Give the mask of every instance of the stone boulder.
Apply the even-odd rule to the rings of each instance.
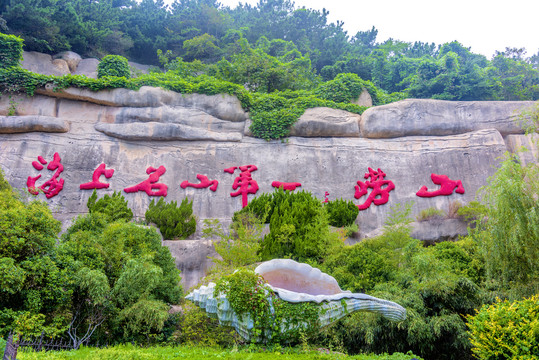
[[[73,73],[75,75],[84,75],[90,78],[91,78],[97,79],[97,68],[100,61],[98,59],[92,58],[85,58],[87,59],[82,59],[78,64],[78,65],[76,69]]]
[[[239,132],[232,133],[220,132],[202,129],[182,124],[165,124],[157,122],[145,122],[143,123],[117,124],[100,123],[95,125],[95,129],[105,134],[119,139],[135,141],[221,141],[236,142],[241,141],[243,135]]]
[[[80,55],[74,52],[70,51],[64,51],[60,53],[53,56],[53,59],[60,59],[64,60],[67,64],[70,72],[72,73],[75,72],[79,64],[82,59]]]
[[[517,122],[520,112],[532,106],[535,102],[529,101],[472,101],[468,102],[462,101],[450,101],[423,99],[410,99],[368,109],[362,114],[361,127],[361,132],[364,137],[371,138],[392,138],[417,135],[428,136],[437,136],[452,135],[490,128],[496,129],[504,136],[510,134],[522,134],[523,131]]]
[[[24,133],[27,132],[58,132],[60,133],[69,131],[69,123],[64,120],[48,116],[41,116],[30,115],[26,116],[0,116],[0,134]]]
[[[352,101],[352,103],[360,106],[372,107],[373,105],[373,103],[372,98],[367,90],[367,89],[364,88],[357,99],[354,101]]]
[[[44,89],[37,89],[36,93],[43,94],[49,96],[81,101],[85,101],[106,106],[139,108],[148,107],[152,107],[156,108],[161,106],[178,107],[197,109],[217,118],[223,120],[234,122],[244,122],[247,118],[247,114],[243,109],[238,99],[234,96],[226,94],[211,95],[195,94],[182,94],[159,88],[145,86],[141,87],[138,91],[125,89],[115,89],[96,92],[87,89],[73,88],[69,88],[58,91],[54,91],[52,86],[48,86]]]
[[[130,67],[132,70],[132,75],[142,74],[146,74],[149,73],[149,69],[152,67],[149,65],[140,64],[138,63],[129,61],[128,63]]]
[[[334,109],[322,107],[307,109],[305,112],[291,128],[290,133],[291,136],[311,137],[359,137],[359,127],[360,115],[355,114],[342,110]]]
[[[64,60],[59,59],[53,60],[51,55],[41,53],[37,52],[29,52],[23,51],[23,60],[21,64],[22,68],[26,69],[33,72],[46,75],[51,75],[62,76],[70,73],[69,68],[67,64]]]

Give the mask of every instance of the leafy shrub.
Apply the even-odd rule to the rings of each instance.
[[[519,359],[535,359],[539,357],[539,294],[530,298],[515,302],[499,301],[494,304],[482,307],[476,315],[467,317],[472,346],[472,350],[477,358],[484,360]]]
[[[480,286],[484,278],[481,267],[482,259],[474,241],[443,243],[424,248],[420,241],[410,238],[410,206],[393,208],[382,235],[343,249],[341,253],[330,256],[323,265],[328,274],[335,276],[343,288],[354,291],[366,291],[371,295],[398,303],[407,309],[407,319],[399,323],[394,323],[374,314],[357,313],[343,319],[330,327],[316,340],[327,346],[329,342],[340,344],[349,353],[361,353],[404,352],[410,350],[428,359],[471,359],[471,345],[468,340],[463,314],[471,314],[485,300],[485,293]]]
[[[339,240],[329,231],[328,216],[320,201],[308,192],[288,192],[278,188],[273,194],[272,205],[273,209],[269,222],[270,232],[264,238],[261,245],[260,254],[265,261],[274,258],[290,257],[296,260],[303,261],[307,260],[320,261],[339,244]]]
[[[15,67],[19,66],[23,58],[23,39],[19,37],[12,35],[7,35],[0,32],[0,68],[4,68]]]
[[[121,192],[114,192],[112,196],[106,195],[98,200],[97,199],[97,193],[95,189],[91,196],[88,200],[87,205],[90,213],[102,213],[108,222],[112,222],[120,220],[129,221],[133,218],[132,210],[129,208],[127,202]]]
[[[130,77],[130,69],[128,61],[125,57],[118,55],[105,55],[98,65],[97,72],[98,78],[101,78],[107,76],[123,77],[128,78]]]
[[[204,220],[206,227],[203,231],[204,236],[213,238],[218,237],[220,240],[214,243],[215,250],[220,257],[211,258],[216,266],[212,269],[212,273],[217,273],[221,275],[232,272],[239,267],[250,265],[260,261],[259,250],[263,235],[264,224],[252,213],[237,213],[228,233],[226,233],[217,227],[217,220]]]
[[[329,220],[329,225],[337,227],[343,227],[353,225],[359,213],[359,209],[351,200],[347,201],[340,199],[336,199],[336,200],[325,203],[324,206],[328,214]]]
[[[488,181],[488,185],[482,189],[483,199],[487,205],[485,214],[486,220],[480,229],[475,235],[479,242],[482,254],[485,259],[488,276],[500,285],[501,289],[511,291],[510,296],[516,299],[520,297],[533,295],[539,292],[539,202],[537,198],[539,191],[539,164],[533,164],[523,167],[512,154],[503,161],[500,168]]]
[[[302,335],[308,336],[319,330],[319,311],[318,304],[308,302],[300,303],[290,303],[282,300],[274,295],[263,278],[252,270],[240,269],[232,274],[222,277],[217,284],[214,291],[214,298],[221,293],[226,295],[231,307],[239,317],[248,315],[253,319],[254,325],[251,331],[251,339],[254,343],[258,339],[274,343],[296,343]],[[269,339],[268,334],[273,335]],[[285,326],[280,326],[285,323]]]
[[[8,190],[7,191],[11,192],[12,189],[10,184],[9,184],[5,178],[5,176],[3,171],[0,167],[0,191]]]
[[[334,80],[328,81],[319,85],[315,91],[316,95],[323,99],[338,102],[349,102],[358,98],[363,89],[363,81],[357,74],[349,73],[341,73],[336,76]]]
[[[179,208],[176,201],[167,204],[162,197],[161,197],[157,203],[153,200],[151,202],[148,209],[145,214],[146,221],[149,222],[155,223],[160,230],[165,239],[173,239],[175,238],[184,239],[193,234],[196,230],[196,218],[193,214],[192,205],[192,200],[190,203],[187,197],[182,201]]]
[[[182,306],[182,313],[177,325],[177,330],[172,334],[173,341],[180,343],[178,344],[205,346],[211,346],[230,347],[240,341],[241,339],[234,328],[220,325],[217,319],[213,319],[207,316],[205,311],[194,305],[189,302],[185,302]]]
[[[422,212],[417,216],[417,221],[425,221],[437,218],[441,218],[445,216],[445,212],[442,210],[431,207],[420,211]]]

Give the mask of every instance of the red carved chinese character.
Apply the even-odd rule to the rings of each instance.
[[[376,171],[369,167],[369,172],[364,175],[365,179],[371,178],[371,181],[362,182],[360,181],[356,181],[359,186],[355,186],[356,191],[354,197],[357,199],[368,193],[368,187],[373,189],[367,198],[367,199],[362,205],[358,205],[359,210],[365,210],[373,203],[376,205],[381,205],[387,203],[389,196],[389,192],[393,190],[396,187],[392,181],[383,179],[386,175],[380,168]]]
[[[461,180],[451,180],[448,176],[444,175],[439,175],[432,173],[431,178],[434,184],[442,186],[439,189],[434,191],[429,192],[426,186],[422,186],[416,195],[420,197],[433,197],[441,195],[448,196],[452,194],[455,188],[457,189],[454,191],[460,194],[466,193],[462,184]]]
[[[259,189],[258,185],[256,181],[252,179],[251,172],[256,171],[257,167],[254,165],[248,165],[246,166],[240,166],[239,168],[241,172],[239,176],[234,180],[232,187],[235,190],[240,189],[236,192],[230,193],[231,197],[235,197],[241,194],[242,196],[242,207],[246,207],[248,203],[247,194],[255,194]],[[237,167],[231,167],[223,171],[228,173],[233,174]]]
[[[146,172],[149,176],[148,179],[134,186],[123,189],[127,193],[132,193],[140,191],[144,191],[150,196],[161,196],[166,197],[167,195],[168,186],[164,184],[160,183],[156,183],[161,175],[162,175],[166,172],[166,168],[163,166],[159,166],[157,169],[152,167],[147,168]],[[156,189],[158,191],[152,191]]]
[[[196,176],[198,180],[202,181],[198,184],[189,183],[188,181],[183,181],[180,185],[181,188],[184,189],[187,187],[193,187],[198,189],[211,187],[210,188],[210,190],[214,192],[216,191],[218,185],[218,181],[216,180],[212,180],[210,181],[207,176],[199,174],[196,175]]]
[[[328,196],[330,195],[328,191],[325,191],[324,197],[325,196],[323,203],[328,203],[329,201]]]
[[[98,167],[93,173],[91,182],[85,183],[80,185],[80,190],[98,189],[107,188],[111,185],[108,183],[103,183],[99,181],[100,176],[104,175],[107,179],[112,177],[114,173],[114,169],[106,169],[105,163],[101,163]]]
[[[29,192],[34,195],[36,195],[40,192],[36,189],[41,189],[47,198],[55,197],[63,188],[64,183],[64,179],[58,179],[61,172],[63,172],[64,167],[61,163],[61,159],[57,151],[53,156],[53,161],[49,162],[47,168],[49,170],[56,170],[52,177],[42,185],[36,188],[36,182],[41,176],[41,174],[35,177],[29,176],[27,180],[27,187]],[[35,169],[40,171],[43,170],[44,166],[47,162],[42,156],[38,156],[38,161],[33,161],[32,164]]]
[[[294,191],[297,187],[301,187],[301,183],[295,182],[285,182],[273,181],[271,185],[276,188],[283,188],[283,190]]]

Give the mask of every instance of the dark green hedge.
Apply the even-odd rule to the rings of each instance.
[[[19,66],[20,62],[24,58],[22,57],[23,51],[23,40],[19,37],[12,35],[7,35],[0,32],[0,68],[7,68],[17,66]]]

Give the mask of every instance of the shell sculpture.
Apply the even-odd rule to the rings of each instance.
[[[353,293],[341,290],[336,280],[332,277],[311,266],[288,259],[276,259],[262,263],[254,271],[263,277],[271,290],[282,300],[293,303],[308,302],[314,302],[319,304],[319,325],[324,327],[355,311],[364,311],[378,313],[389,320],[394,321],[403,321],[406,317],[406,310],[399,304],[360,293]],[[205,311],[210,317],[218,319],[221,325],[234,327],[241,337],[248,341],[251,339],[251,332],[254,326],[254,322],[250,316],[237,317],[225,295],[221,294],[214,298],[215,283],[210,282],[208,286],[202,286],[188,294],[186,298]],[[281,331],[286,330],[287,324],[281,324]],[[271,296],[267,297],[271,305]]]

